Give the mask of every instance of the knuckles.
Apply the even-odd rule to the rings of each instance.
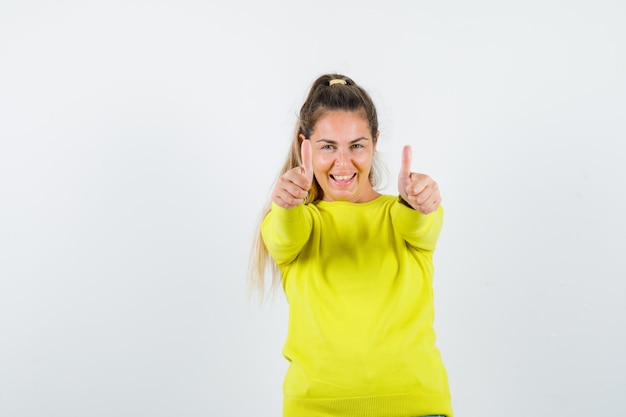
[[[278,179],[272,193],[272,201],[282,208],[290,209],[301,204],[308,194],[312,181],[307,178],[303,169],[296,167],[286,172],[281,176]]]

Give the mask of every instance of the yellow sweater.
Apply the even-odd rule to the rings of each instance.
[[[333,417],[344,416],[367,417],[402,417],[442,414],[452,417],[447,375],[435,342],[432,280],[433,274],[432,256],[443,221],[442,207],[428,215],[422,215],[398,202],[397,197],[383,195],[368,203],[332,202],[320,201],[286,210],[274,204],[262,225],[262,238],[281,271],[284,291],[290,307],[288,333],[283,352],[290,365],[285,378],[283,416],[288,417]]]

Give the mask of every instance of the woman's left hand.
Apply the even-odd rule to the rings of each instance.
[[[427,175],[411,172],[412,151],[410,146],[403,147],[402,164],[398,179],[398,190],[402,198],[413,208],[417,211],[423,214],[428,214],[436,210],[442,201],[437,183]]]

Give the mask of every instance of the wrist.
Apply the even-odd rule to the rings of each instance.
[[[402,196],[403,195],[399,195],[398,198],[398,202],[403,205],[409,208],[414,209],[410,204],[410,203],[405,200]]]

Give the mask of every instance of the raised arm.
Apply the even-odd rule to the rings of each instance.
[[[288,263],[295,259],[309,238],[312,228],[312,216],[303,204],[311,187],[313,179],[313,171],[311,145],[309,140],[303,140],[301,147],[302,165],[289,170],[278,179],[272,194],[272,208],[262,223],[261,230],[263,240],[268,250],[278,265]]]

